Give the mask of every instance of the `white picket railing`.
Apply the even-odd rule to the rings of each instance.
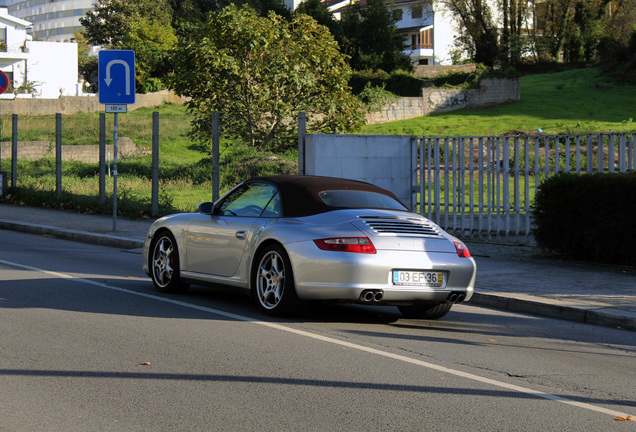
[[[466,238],[494,239],[524,243],[533,243],[531,232],[532,226],[531,213],[535,195],[541,181],[560,172],[575,172],[579,174],[598,172],[627,172],[636,170],[634,155],[634,140],[636,133],[615,133],[611,132],[582,135],[498,136],[424,136],[416,138],[419,156],[418,212],[431,219],[448,231]]]

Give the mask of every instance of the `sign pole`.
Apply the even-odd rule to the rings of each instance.
[[[116,232],[117,224],[117,172],[118,150],[118,113],[114,113],[114,148],[113,171],[113,232]]]
[[[3,94],[7,89],[9,84],[9,80],[6,74],[2,71],[0,71],[0,94]],[[2,180],[3,182],[2,174],[0,174],[0,197],[4,191],[2,189]],[[1,117],[1,110],[0,112],[0,134],[1,134],[3,127],[2,128],[3,125]],[[1,170],[1,162],[2,158],[1,153],[1,144],[0,147],[0,172]]]

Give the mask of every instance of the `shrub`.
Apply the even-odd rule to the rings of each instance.
[[[381,88],[398,96],[405,97],[418,97],[422,95],[422,90],[423,80],[414,77],[412,73],[401,71],[395,71],[390,74],[383,71],[358,71],[353,73],[349,81],[349,84],[354,94],[359,95],[368,87],[376,87]]]
[[[580,176],[570,172],[552,177],[541,183],[535,199],[533,234],[539,246],[544,249],[556,252],[570,258],[600,262],[632,265],[636,264],[636,256],[630,253],[631,247],[636,241],[636,226],[633,221],[636,210],[636,173],[600,173]]]
[[[372,87],[369,82],[366,87],[358,96],[359,98],[365,105],[367,112],[373,112],[382,110],[386,106],[396,102],[400,99],[398,96],[386,90],[384,85],[381,87]]]
[[[478,88],[482,79],[490,78],[509,79],[515,79],[520,77],[520,73],[513,67],[508,67],[500,69],[492,69],[480,64],[473,71],[458,71],[450,70],[444,73],[437,75],[433,80],[435,87],[446,88]]]

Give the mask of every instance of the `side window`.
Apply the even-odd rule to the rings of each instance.
[[[271,217],[276,218],[281,216],[281,209],[280,196],[277,191],[270,201],[261,216],[264,217]]]
[[[272,185],[265,183],[247,183],[236,189],[225,198],[218,210],[217,214],[230,216],[249,217],[259,217],[277,193],[276,188]]]

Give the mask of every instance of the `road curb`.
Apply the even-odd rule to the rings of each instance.
[[[600,326],[624,329],[636,332],[636,313],[608,308],[602,308],[592,309],[578,306],[559,303],[536,296],[523,295],[524,298],[517,298],[497,293],[475,292],[469,303],[474,305],[513,312],[535,315]]]
[[[100,245],[125,249],[135,249],[143,247],[143,241],[128,237],[99,233],[94,233],[44,225],[0,219],[0,228],[33,234],[42,235],[47,235],[58,238],[74,241]]]

